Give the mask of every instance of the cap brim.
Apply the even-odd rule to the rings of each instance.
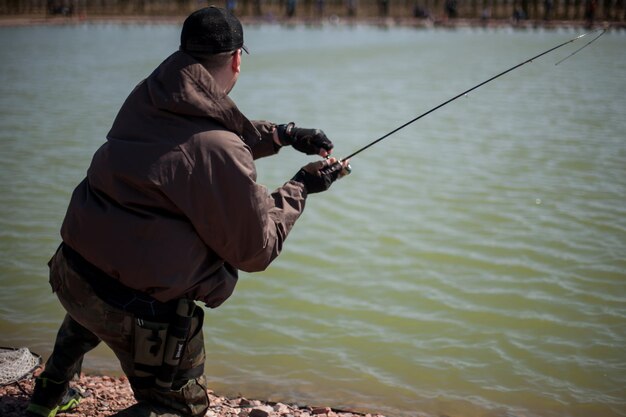
[[[249,54],[249,50],[248,49],[245,45],[246,44],[242,45],[241,49],[242,49],[248,54]]]

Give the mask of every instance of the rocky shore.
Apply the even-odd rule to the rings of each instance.
[[[314,406],[303,406],[246,399],[242,397],[230,398],[219,396],[209,390],[210,407],[204,417],[385,417],[379,414],[365,414],[347,410],[337,410],[322,405]],[[124,377],[119,377],[84,375],[72,385],[81,392],[82,398],[79,407],[65,414],[59,413],[60,417],[64,415],[75,417],[106,417],[130,406],[135,402],[128,380]],[[19,383],[0,387],[0,417],[22,417],[28,404],[33,385],[33,380],[26,380]]]

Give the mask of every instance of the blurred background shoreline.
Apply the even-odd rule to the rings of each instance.
[[[77,0],[0,0],[0,26],[46,25],[114,22],[136,24],[181,23],[190,12],[206,5],[213,4],[228,8],[246,24],[324,25],[329,24],[364,24],[388,27],[405,26],[420,28],[439,27],[494,27],[509,26],[520,29],[609,26],[614,29],[626,29],[626,0],[360,0],[229,0],[217,2],[194,0],[101,0],[97,1]]]

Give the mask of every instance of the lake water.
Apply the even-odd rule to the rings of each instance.
[[[626,416],[626,32],[611,32],[558,67],[553,64],[586,42],[586,38],[523,67],[442,108],[352,159],[353,173],[335,184],[329,192],[310,197],[304,214],[289,237],[283,254],[264,273],[243,275],[235,295],[222,307],[206,313],[207,376],[213,389],[222,394],[378,412],[394,416],[507,416],[511,417]],[[0,345],[27,346],[47,358],[64,312],[47,285],[47,261],[59,243],[59,228],[71,193],[109,129],[118,108],[132,88],[179,45],[176,25],[127,25],[103,24],[59,27],[0,28]],[[467,29],[453,31],[324,26],[320,28],[247,27],[246,40],[252,55],[244,55],[243,72],[232,96],[248,117],[322,128],[336,143],[336,156],[343,157],[438,104],[480,82],[581,32],[572,30],[530,31]],[[258,161],[259,180],[273,190],[311,158],[285,150],[276,157]],[[120,373],[119,367],[108,349],[101,346],[86,358],[86,371]]]

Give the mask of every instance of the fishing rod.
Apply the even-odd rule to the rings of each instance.
[[[480,83],[442,103],[409,121],[379,138],[366,145],[339,161],[346,161],[392,135],[431,113],[460,98],[488,83],[522,66],[532,62],[537,59],[564,46],[574,42],[593,33],[600,32],[600,34],[581,47],[555,64],[558,65],[578,52],[588,46],[602,36],[609,29],[605,27],[603,28],[594,30],[582,34],[576,37],[551,48],[508,69]]]

